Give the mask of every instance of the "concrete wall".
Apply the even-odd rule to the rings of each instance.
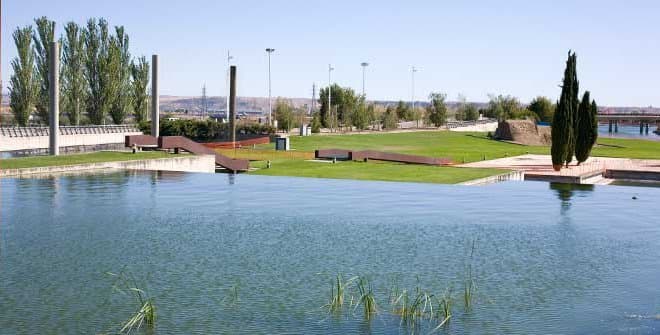
[[[110,162],[95,163],[71,165],[43,167],[16,169],[8,169],[0,170],[0,177],[16,177],[35,174],[50,174],[101,169],[115,169],[167,171],[198,172],[211,173],[215,173],[215,157],[212,155],[184,155],[170,158],[139,160],[130,161]]]
[[[109,144],[124,143],[125,135],[141,135],[141,132],[124,132],[120,133],[83,134],[59,135],[59,147],[92,146],[102,144]],[[0,152],[7,151],[13,151],[35,149],[43,149],[49,147],[49,136],[32,136],[18,137],[0,136]]]
[[[451,131],[464,132],[493,132],[497,130],[498,124],[496,121],[494,122],[484,123],[472,125],[464,126],[460,126],[448,129]]]

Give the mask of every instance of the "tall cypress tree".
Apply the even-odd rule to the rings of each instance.
[[[575,53],[573,53],[571,61],[571,81],[569,101],[570,103],[570,114],[569,112],[571,126],[566,159],[566,167],[572,161],[576,146],[578,121],[578,109],[580,101],[579,98],[579,83],[577,79],[577,72],[576,68],[577,58]]]
[[[562,164],[568,164],[572,158],[574,147],[573,140],[575,107],[573,106],[577,100],[577,79],[575,71],[576,58],[575,54],[569,51],[564,74],[561,96],[557,104],[557,109],[554,116],[551,131],[552,143],[551,150],[552,162],[555,169],[560,169]]]
[[[592,100],[591,107],[591,114],[590,112],[591,119],[591,123],[592,129],[591,127],[590,147],[592,147],[596,144],[598,136],[598,108],[596,103],[595,100]]]
[[[577,117],[576,137],[575,154],[579,166],[579,164],[587,160],[590,154],[594,141],[592,140],[594,127],[593,126],[592,106],[590,96],[590,92],[586,91],[583,96],[582,100],[579,105]]]

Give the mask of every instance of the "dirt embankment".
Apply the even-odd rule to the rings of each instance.
[[[495,139],[507,141],[525,145],[545,146],[551,144],[551,129],[547,126],[538,126],[534,121],[528,120],[508,120],[499,122],[498,127],[494,135]]]

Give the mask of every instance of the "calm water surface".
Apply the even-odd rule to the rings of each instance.
[[[158,309],[157,334],[263,333],[274,334],[342,334],[351,333],[402,334],[412,331],[390,312],[388,293],[393,286],[413,291],[416,286],[440,295],[451,287],[454,298],[454,317],[439,334],[659,334],[660,321],[653,318],[660,310],[660,188],[605,186],[581,188],[530,182],[514,182],[475,187],[251,176],[245,175],[113,172],[104,174],[26,179],[2,179],[0,226],[0,334],[93,334],[112,331],[135,310],[131,298],[112,290],[113,279],[104,272],[126,271],[154,298]],[[328,302],[331,281],[337,273],[368,276],[372,280],[380,313],[371,321],[364,321],[359,311],[330,316],[321,307]],[[472,262],[477,286],[473,311],[465,312],[460,297],[467,263]],[[435,326],[422,321],[416,331],[425,335]],[[471,261],[469,255],[473,241],[476,249]]]

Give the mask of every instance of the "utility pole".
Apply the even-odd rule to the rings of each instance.
[[[417,71],[418,70],[414,67],[416,66],[412,66],[412,72],[411,70],[412,78],[412,93],[411,95],[412,115],[415,115],[415,74]],[[417,127],[419,127],[419,120],[417,120]]]
[[[151,97],[151,136],[158,138],[159,136],[159,99],[158,76],[158,55],[153,54],[152,57],[152,63],[151,70],[152,68],[151,90],[152,88]]]
[[[49,76],[49,92],[50,90],[49,103],[50,120],[49,124],[50,128],[49,145],[49,154],[55,156],[59,155],[59,145],[58,141],[59,137],[59,70],[60,66],[59,61],[59,42],[51,42],[50,45]]]
[[[226,111],[225,115],[227,116],[227,120],[229,120],[229,106],[230,76],[230,71],[231,61],[234,57],[230,55],[230,51],[228,49],[227,54],[227,62],[226,83]]]
[[[316,87],[315,83],[313,83],[312,92],[312,98],[310,114],[311,116],[314,112],[316,107],[316,102],[315,98],[316,94]]]
[[[330,63],[328,66],[328,117],[330,118],[331,126],[331,130],[334,131],[334,120],[332,115],[331,94],[331,86],[332,88],[331,79],[331,73],[334,69]]]
[[[268,56],[268,96],[269,110],[268,119],[269,125],[273,125],[272,116],[272,92],[271,71],[271,54],[276,50],[272,48],[266,48],[265,51],[267,52]]]
[[[365,88],[365,81],[366,77],[365,73],[366,67],[370,64],[366,62],[362,62],[361,64],[362,68],[362,94],[365,98],[366,97]]]

